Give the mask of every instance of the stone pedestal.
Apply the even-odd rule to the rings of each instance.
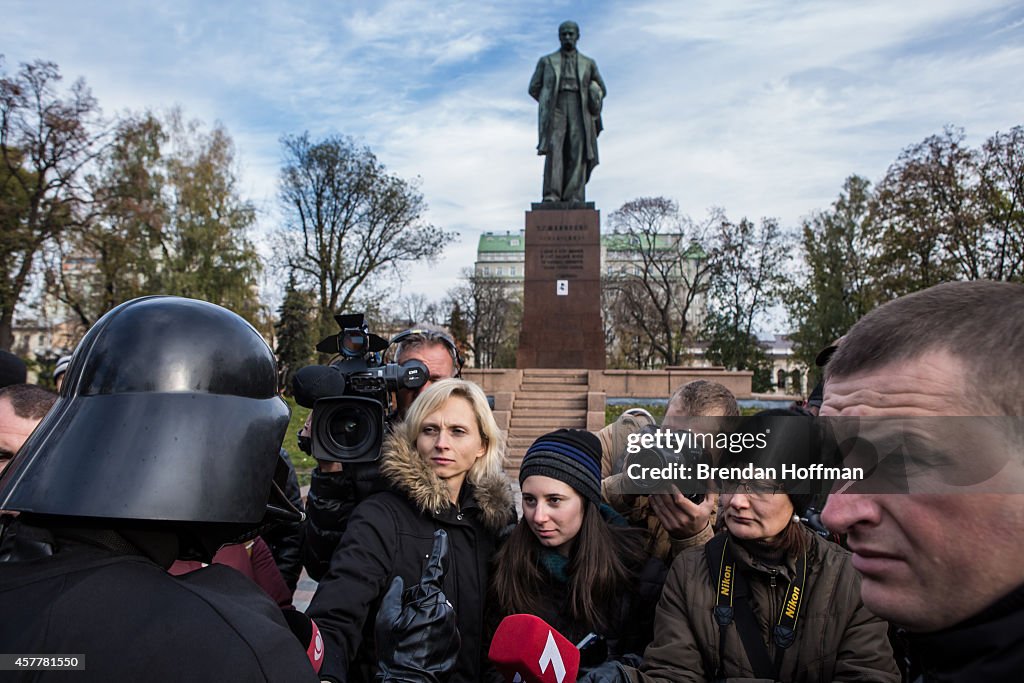
[[[531,205],[533,210],[526,212],[525,247],[524,313],[516,359],[517,368],[573,368],[601,370],[605,368],[605,353],[601,311],[601,271],[600,215],[592,203],[580,204],[543,203]]]

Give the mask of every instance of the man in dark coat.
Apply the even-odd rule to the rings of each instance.
[[[575,22],[565,21],[559,27],[560,50],[540,58],[530,82],[528,92],[538,103],[538,120],[539,130],[538,155],[546,155],[544,175],[543,202],[585,202],[585,185],[598,161],[597,137],[602,130],[601,111],[606,88],[595,61],[579,53],[576,49],[580,29]]]

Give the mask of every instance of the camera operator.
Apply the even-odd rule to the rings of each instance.
[[[307,519],[303,552],[303,563],[310,577],[318,582],[326,572],[332,555],[345,530],[350,515],[357,502],[380,487],[376,467],[346,466],[339,462],[318,459],[318,466],[313,470],[306,503]],[[396,391],[394,411],[386,418],[389,425],[402,419],[415,398],[434,382],[460,375],[463,362],[453,339],[443,328],[427,324],[421,324],[397,334],[388,345],[394,347],[394,361],[400,365],[416,359],[426,365],[428,372],[427,382],[415,389],[401,388]],[[300,448],[309,453],[313,412],[298,437]]]

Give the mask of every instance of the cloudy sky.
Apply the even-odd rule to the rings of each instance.
[[[243,191],[261,210],[261,227],[267,229],[277,221],[276,186],[281,134],[309,131],[314,137],[345,133],[370,146],[391,170],[407,178],[420,176],[432,223],[461,234],[440,263],[413,267],[401,289],[439,299],[473,261],[479,233],[521,228],[530,202],[539,200],[543,160],[536,155],[536,106],[525,90],[538,57],[557,48],[557,24],[570,17],[581,25],[580,51],[596,59],[608,86],[600,162],[586,191],[604,215],[638,196],[666,195],[697,219],[714,206],[724,207],[731,218],[777,216],[787,227],[833,200],[845,177],[856,172],[877,182],[901,149],[953,124],[965,128],[970,145],[1024,122],[1024,4],[1009,0],[716,0],[447,2],[403,0],[292,2],[269,0],[155,3],[71,0],[5,0],[1,48],[9,72],[20,62],[41,58],[57,62],[66,78],[85,77],[106,113],[181,105],[188,116],[223,123],[237,142]]]

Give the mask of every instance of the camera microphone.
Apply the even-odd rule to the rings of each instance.
[[[312,409],[316,401],[321,398],[342,396],[345,391],[345,376],[335,368],[330,366],[314,365],[309,365],[297,371],[293,377],[292,387],[295,400],[301,406]]]

